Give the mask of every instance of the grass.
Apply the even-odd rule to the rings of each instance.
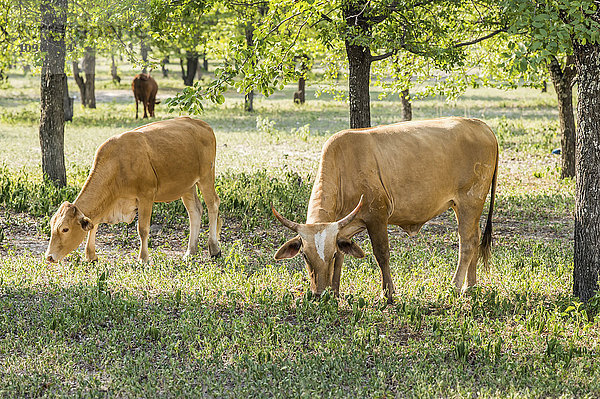
[[[455,216],[448,211],[424,226],[420,235],[412,238],[390,225],[391,269],[397,292],[395,305],[389,306],[380,298],[380,273],[369,241],[363,234],[356,239],[368,256],[345,261],[339,300],[327,293],[319,300],[312,299],[301,260],[275,262],[271,255],[292,235],[274,222],[268,206],[272,202],[287,218],[303,221],[321,146],[330,134],[347,126],[347,106],[324,96],[314,100],[310,91],[305,107],[291,104],[292,86],[268,99],[258,97],[256,114],[242,112],[240,95],[229,95],[224,107],[209,106],[203,118],[212,125],[217,136],[217,189],[225,222],[222,235],[223,257],[210,261],[205,251],[189,260],[182,260],[188,228],[182,203],[157,204],[152,221],[161,229],[151,235],[151,265],[138,264],[135,225],[105,227],[98,233],[98,263],[85,263],[81,248],[60,264],[45,264],[39,256],[47,238],[47,217],[63,199],[73,199],[85,178],[96,146],[111,135],[138,125],[126,83],[115,86],[100,72],[98,110],[75,109],[76,119],[67,127],[65,140],[69,187],[59,191],[41,182],[37,136],[37,80],[11,75],[12,88],[0,89],[0,231],[0,390],[0,397],[80,396],[91,397],[316,397],[600,397],[598,298],[584,306],[571,296],[573,261],[573,181],[559,181],[559,159],[549,153],[559,146],[554,94],[525,89],[509,92],[487,89],[470,90],[455,105],[438,98],[420,99],[413,104],[416,119],[448,115],[482,117],[498,135],[501,151],[492,266],[479,271],[479,286],[462,296],[450,287],[458,250]],[[400,101],[389,98],[373,102],[373,124],[396,122]],[[162,80],[157,76],[160,97],[183,87],[176,78]],[[160,118],[172,117],[159,105],[157,111]],[[208,233],[203,227],[200,243],[205,247]]]

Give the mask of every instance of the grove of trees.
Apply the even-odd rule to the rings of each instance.
[[[168,101],[168,106],[198,114],[206,101],[223,104],[225,90],[235,89],[246,97],[245,109],[252,112],[254,94],[271,95],[286,84],[299,82],[299,90],[306,84],[311,68],[318,63],[330,81],[340,77],[346,78],[350,128],[362,128],[371,126],[370,87],[374,84],[403,99],[403,119],[411,119],[410,97],[437,94],[453,98],[474,84],[509,88],[521,85],[540,86],[548,78],[556,88],[562,143],[562,177],[576,177],[574,294],[586,302],[597,292],[600,267],[600,141],[600,11],[598,3],[592,0],[347,0],[319,1],[293,0],[184,0],[173,2],[126,0],[119,2],[76,0],[32,0],[19,2],[2,1],[0,12],[0,73],[10,65],[21,63],[40,68],[41,84],[40,137],[43,174],[58,185],[66,184],[63,144],[64,126],[63,107],[66,83],[66,71],[71,69],[80,89],[82,105],[95,108],[94,73],[95,56],[111,56],[116,76],[115,54],[142,68],[156,68],[164,59],[179,59],[186,88]],[[206,60],[215,61],[214,78],[209,81],[193,79],[207,67]],[[22,52],[23,45],[38,46],[39,52]],[[577,87],[577,113],[573,112],[573,88]],[[80,76],[79,59],[84,76]]]

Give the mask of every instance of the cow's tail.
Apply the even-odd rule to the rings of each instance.
[[[491,256],[492,236],[492,218],[494,206],[497,178],[498,166],[499,150],[497,146],[497,152],[495,168],[492,180],[490,202],[486,225],[479,248],[479,257],[483,262],[484,268],[487,269],[489,265],[489,260]]]

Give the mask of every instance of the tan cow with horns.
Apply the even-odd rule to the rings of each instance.
[[[80,245],[87,233],[86,260],[97,260],[95,249],[95,238],[99,223],[133,222],[137,210],[138,218],[138,231],[141,243],[139,260],[149,261],[148,240],[153,203],[174,201],[181,198],[189,214],[190,232],[186,256],[197,252],[202,207],[195,187],[200,189],[208,209],[209,219],[209,252],[212,257],[220,255],[219,239],[221,220],[218,215],[219,199],[214,188],[216,144],[214,133],[207,123],[187,117],[173,119],[151,123],[109,138],[97,150],[91,171],[82,189],[74,203],[64,202],[50,221],[51,237],[45,256],[49,262],[57,262]]]
[[[383,291],[389,302],[393,301],[394,287],[390,272],[387,224],[398,225],[410,235],[415,235],[426,222],[451,207],[457,217],[460,248],[458,266],[452,280],[456,288],[471,287],[476,284],[476,267],[479,257],[487,264],[491,249],[492,217],[494,203],[499,151],[496,137],[488,126],[480,120],[453,117],[431,120],[407,122],[371,128],[347,130],[336,133],[325,143],[308,207],[306,225],[286,220],[273,208],[274,216],[285,226],[299,234],[284,244],[275,255],[276,260],[294,257],[299,253],[303,254],[311,281],[310,286],[312,292],[318,295],[329,286],[338,294],[344,254],[360,258],[365,255],[361,248],[351,240],[354,235],[366,229],[371,240],[374,254],[381,270]],[[481,243],[479,222],[490,187],[491,196],[487,222]]]

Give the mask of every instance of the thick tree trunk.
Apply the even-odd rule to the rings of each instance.
[[[87,99],[86,92],[86,86],[83,78],[81,77],[80,72],[80,71],[77,60],[72,62],[73,76],[75,81],[79,89],[80,93],[81,104],[82,104],[85,108]]]
[[[65,46],[65,31],[67,4],[67,0],[43,0],[40,7],[42,22],[40,31],[40,49],[43,55],[43,60],[41,78],[41,111],[39,135],[42,157],[43,176],[61,187],[66,185],[66,173],[64,155],[64,101],[66,81],[66,76],[64,72],[66,47]]]
[[[578,103],[577,107],[578,123],[576,134],[576,186],[575,215],[573,291],[582,301],[586,301],[593,297],[598,289],[598,280],[600,272],[600,119],[600,86],[597,81],[600,74],[600,44],[583,44],[573,39],[573,50],[576,62],[578,81]]]
[[[346,50],[348,58],[349,68],[349,78],[348,82],[349,88],[350,116],[350,128],[363,128],[371,126],[370,111],[370,94],[369,90],[370,82],[370,70],[372,57],[369,48],[352,44],[346,40]]]
[[[412,105],[410,97],[409,89],[406,89],[401,92],[402,115],[402,120],[404,121],[408,121],[412,120]]]
[[[198,68],[198,63],[199,57],[197,53],[193,52],[187,52],[186,54],[187,66],[187,70],[184,76],[184,84],[187,86],[192,86],[194,81],[195,76]]]
[[[575,177],[575,120],[573,111],[572,94],[572,88],[575,76],[574,61],[572,56],[567,57],[565,68],[563,69],[557,59],[554,57],[549,65],[549,69],[552,80],[558,99],[558,105],[559,119],[561,134],[561,147],[562,165],[561,178]]]
[[[348,81],[349,91],[350,119],[350,128],[361,128],[370,127],[371,123],[370,110],[370,71],[373,58],[369,47],[366,47],[362,44],[371,37],[369,20],[365,18],[364,11],[367,5],[365,1],[362,0],[356,3],[349,3],[347,7],[343,11],[344,16],[348,29],[345,44],[349,68],[349,77]]]
[[[96,53],[94,48],[90,47],[86,47],[84,57],[82,63],[82,68],[85,74],[85,90],[86,100],[85,102],[88,108],[96,108],[95,87],[95,73]]]
[[[114,55],[111,55],[111,75],[113,82],[120,83],[121,79],[119,75],[118,76],[117,66],[115,60]]]

